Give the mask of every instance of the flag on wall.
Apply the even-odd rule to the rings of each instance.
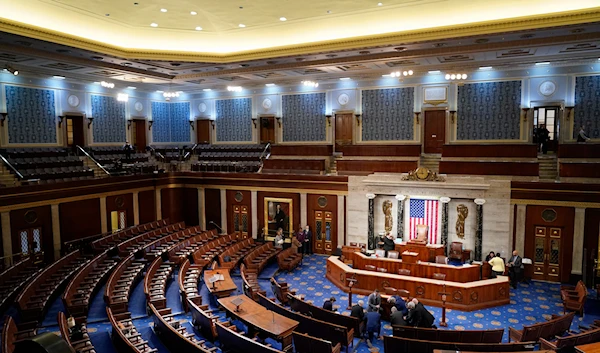
[[[409,217],[410,215],[409,226],[410,231],[409,235],[411,240],[417,238],[416,226],[420,224],[425,224],[429,226],[428,239],[428,243],[433,244],[437,244],[438,240],[438,210],[439,200],[410,199],[410,204]]]

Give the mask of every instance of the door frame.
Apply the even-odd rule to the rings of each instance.
[[[444,128],[445,132],[444,145],[449,143],[450,128],[451,128],[449,113],[449,106],[444,107],[422,107],[418,125],[421,125],[418,127],[419,135],[419,140],[421,147],[421,154],[425,154],[425,116],[427,111],[445,111],[445,124]]]
[[[194,134],[193,135],[196,144],[197,142],[198,144],[198,130],[197,132],[199,122],[202,121],[208,121],[209,123],[209,144],[214,144],[215,138],[213,131],[214,129],[214,123],[215,122],[211,123],[213,120],[208,117],[197,117],[192,121],[194,122],[193,127]]]
[[[273,142],[270,144],[277,144],[278,140],[278,122],[275,114],[259,114],[257,115],[256,130],[256,135],[258,143],[261,143],[261,122],[262,118],[273,118],[273,133],[274,131]]]
[[[534,108],[547,107],[559,107],[558,112],[558,116],[555,118],[559,132],[559,137],[556,141],[557,146],[565,142],[572,142],[576,140],[573,136],[574,122],[571,118],[569,122],[565,121],[565,100],[553,100],[551,101],[530,101],[530,118],[527,124],[521,124],[526,127],[527,131],[524,132],[525,136],[525,140],[529,143],[533,143],[533,124],[534,120],[533,115]]]
[[[352,130],[351,137],[352,140],[350,145],[354,145],[358,142],[356,134],[357,134],[356,115],[357,114],[355,109],[334,109],[331,114],[332,114],[331,121],[332,119],[331,127],[326,126],[326,131],[330,131],[331,138],[330,142],[332,145],[332,150],[335,154],[336,138],[336,118],[335,118],[337,114],[352,114],[353,117],[351,130]]]
[[[66,119],[69,117],[81,117],[83,122],[83,140],[84,142],[82,148],[88,145],[90,140],[88,134],[88,129],[89,130],[86,126],[86,114],[81,112],[65,112],[61,116],[64,118],[58,123],[61,124],[60,131],[62,135],[62,144],[64,147],[68,147],[67,130],[67,126]]]
[[[148,141],[149,141],[148,129],[147,128],[149,123],[147,117],[145,116],[130,116],[128,123],[128,125],[130,120],[132,126],[135,122],[137,120],[145,120],[144,129],[145,138],[146,142],[146,145],[149,145]],[[134,139],[133,133],[133,129],[129,128],[127,132],[128,136],[128,141],[132,142]],[[145,152],[145,146],[141,149]],[[138,149],[139,151],[139,146]]]

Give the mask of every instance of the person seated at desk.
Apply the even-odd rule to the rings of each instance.
[[[489,263],[492,267],[491,272],[492,270],[492,278],[496,278],[499,275],[504,275],[505,270],[505,266],[504,261],[501,257],[501,256],[500,252],[497,252],[494,258],[493,258],[488,261]]]
[[[393,325],[404,326],[408,326],[406,321],[405,321],[403,313],[399,311],[395,306],[391,308],[390,320],[390,324]]]
[[[397,295],[393,295],[388,298],[388,303],[392,304],[398,311],[402,313],[402,316],[407,315],[408,311],[405,301],[401,297]]]
[[[381,296],[378,289],[376,288],[373,293],[370,294],[368,298],[368,307],[367,311],[370,312],[380,312],[381,308]]]
[[[325,301],[323,305],[323,309],[330,311],[335,311],[333,307],[333,303],[336,301],[335,297],[331,297],[331,298]]]
[[[490,251],[488,255],[486,256],[485,261],[488,262],[495,257],[495,255],[494,251]]]
[[[360,322],[364,322],[365,324],[365,325],[358,325],[360,329],[364,331],[364,326],[366,325],[366,315],[365,317],[364,306],[364,301],[360,300],[357,303],[352,306],[350,316],[352,317],[356,317]],[[364,332],[359,332],[359,333],[361,337],[363,336]]]

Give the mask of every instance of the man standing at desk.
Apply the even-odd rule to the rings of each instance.
[[[388,252],[394,250],[395,248],[394,238],[390,232],[383,237],[383,249],[385,250],[386,256],[387,257],[388,256]]]
[[[511,285],[516,290],[518,281],[522,272],[523,268],[522,258],[518,255],[518,251],[514,249],[512,257],[509,260],[508,264],[509,268],[509,274]]]

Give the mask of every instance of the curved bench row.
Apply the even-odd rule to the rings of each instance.
[[[255,243],[252,238],[248,238],[241,241],[234,245],[229,247],[218,256],[220,267],[230,270],[236,267],[243,258],[260,244]]]
[[[95,240],[91,244],[92,249],[96,252],[102,252],[107,249],[115,246],[125,240],[133,236],[166,226],[170,224],[169,219],[164,219],[155,221],[141,225],[135,226],[109,235],[100,239]]]
[[[17,341],[35,336],[37,332],[35,328],[31,329],[24,330],[20,330],[14,320],[12,316],[6,316],[2,331],[2,353],[10,353],[14,352],[15,344]]]
[[[274,247],[272,242],[268,242],[260,246],[244,257],[243,262],[246,268],[255,272],[260,273],[263,269],[281,250]]]
[[[163,227],[147,232],[141,234],[122,242],[117,246],[118,252],[121,256],[125,256],[140,250],[150,243],[169,235],[185,229],[185,222],[181,222]]]
[[[13,302],[18,292],[22,288],[42,270],[41,262],[38,264],[32,255],[15,264],[1,273],[0,274],[0,313],[3,313]]]

